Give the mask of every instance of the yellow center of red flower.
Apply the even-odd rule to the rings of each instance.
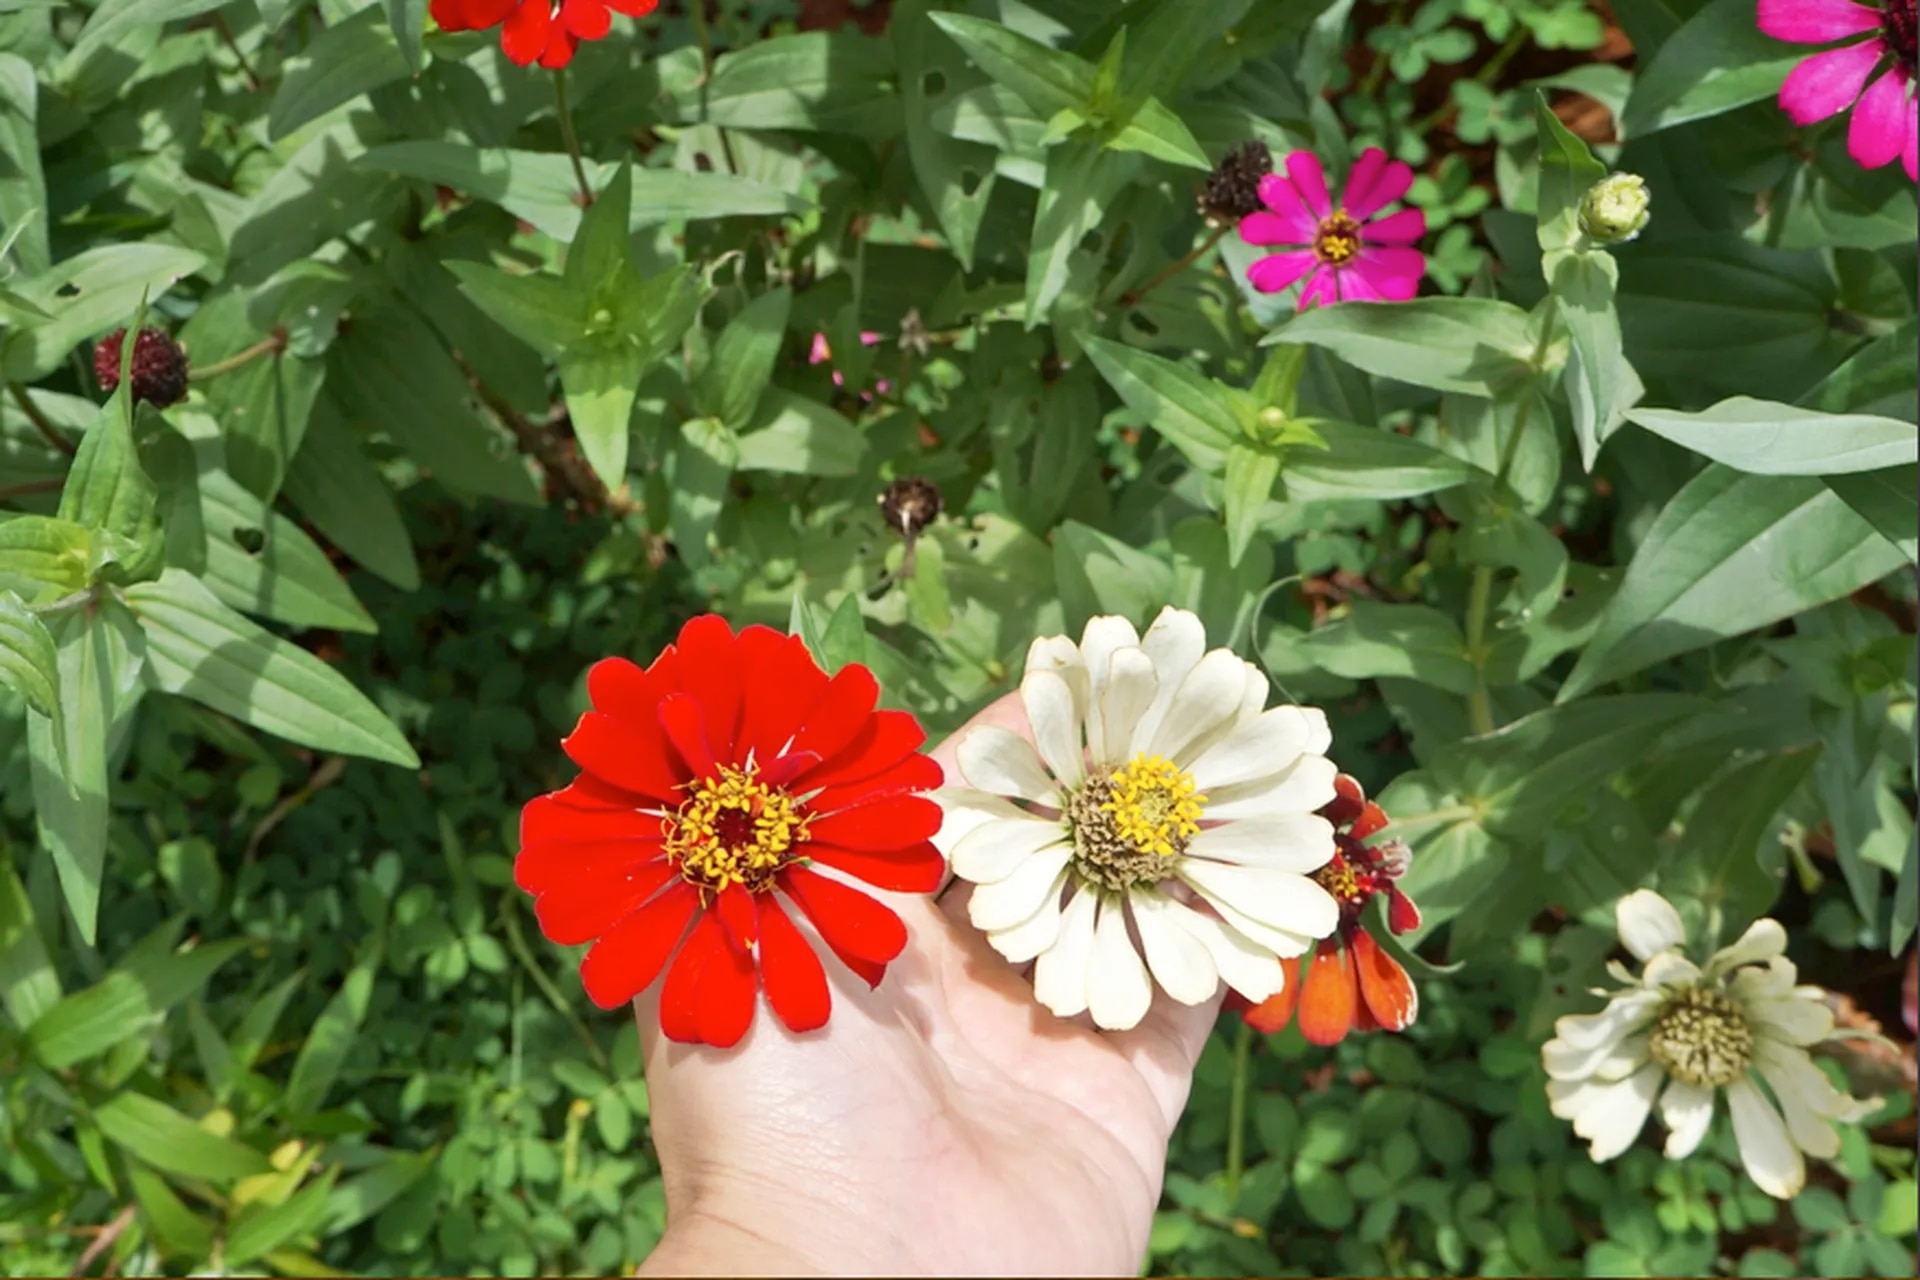
[[[1371,887],[1363,883],[1360,872],[1345,858],[1336,852],[1331,861],[1312,874],[1312,878],[1343,906],[1358,905],[1371,895]]]
[[[689,798],[662,822],[667,856],[686,881],[714,894],[737,884],[756,894],[771,889],[776,874],[795,859],[794,846],[805,839],[810,816],[797,812],[794,800],[783,790],[757,781],[757,769],[719,766],[718,775],[688,784]]]
[[[1338,209],[1319,221],[1312,248],[1320,262],[1336,266],[1345,264],[1356,256],[1360,247],[1360,224],[1344,211]]]

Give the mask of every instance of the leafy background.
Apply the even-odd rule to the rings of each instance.
[[[1423,1014],[1411,1032],[1320,1049],[1223,1025],[1202,1062],[1146,1266],[1160,1274],[1913,1274],[1915,1217],[1911,940],[1914,930],[1915,195],[1895,170],[1861,173],[1836,127],[1795,131],[1770,100],[1799,53],[1753,32],[1751,0],[1189,0],[669,4],[580,51],[565,85],[592,205],[583,210],[550,75],[505,62],[491,33],[440,34],[411,0],[0,0],[0,762],[0,1273],[531,1274],[630,1270],[665,1221],[632,1028],[592,1012],[509,883],[518,803],[565,780],[560,752],[593,658],[651,652],[700,609],[798,628],[829,663],[861,659],[938,733],[1011,685],[1032,636],[1177,602],[1335,720],[1340,761],[1383,797],[1414,851]],[[1546,1109],[1537,1045],[1601,974],[1615,897],[1650,882],[1677,899],[1704,939],[1773,912],[1851,1030],[1823,1064],[1886,1103],[1787,1206],[1746,1183],[1724,1124],[1695,1157],[1669,1163],[1651,1139],[1599,1168]],[[1420,302],[1302,315],[1235,285],[1251,254],[1193,211],[1205,166],[1248,137],[1343,162],[1372,143],[1415,165],[1431,263]],[[89,345],[144,313],[220,373],[165,412],[97,393]],[[1639,241],[1607,251],[1578,236],[1571,205],[1611,165],[1648,178],[1656,216]],[[874,500],[906,474],[938,482],[947,512],[908,550]]]

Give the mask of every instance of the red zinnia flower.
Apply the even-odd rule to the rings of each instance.
[[[1242,1013],[1247,1023],[1268,1034],[1284,1028],[1298,1007],[1300,1030],[1310,1042],[1325,1046],[1339,1043],[1350,1030],[1405,1030],[1417,1017],[1417,992],[1407,971],[1368,934],[1359,919],[1367,902],[1379,893],[1388,895],[1388,926],[1396,935],[1417,927],[1421,916],[1412,900],[1393,883],[1405,872],[1409,853],[1400,841],[1388,841],[1376,848],[1362,843],[1388,825],[1388,817],[1351,776],[1342,774],[1336,778],[1336,798],[1318,811],[1335,825],[1336,853],[1313,877],[1341,904],[1341,919],[1333,935],[1319,942],[1303,978],[1300,959],[1282,959],[1287,981],[1279,993]]]
[[[570,786],[529,802],[523,813],[515,882],[536,897],[536,915],[547,938],[564,945],[593,942],[580,968],[587,994],[607,1009],[631,999],[667,970],[660,1008],[661,1029],[672,1040],[730,1047],[747,1031],[760,986],[782,1022],[795,1032],[817,1029],[828,1020],[831,999],[821,961],[788,912],[796,907],[832,952],[872,987],[907,941],[903,921],[853,881],[887,890],[930,893],[943,877],[944,861],[929,840],[943,820],[938,804],[918,794],[942,784],[941,766],[917,751],[925,736],[910,713],[874,710],[879,688],[869,669],[851,664],[829,679],[798,639],[755,625],[736,635],[723,619],[709,615],[692,619],[649,669],[616,657],[599,662],[588,672],[589,710],[562,746],[583,772]]]
[[[547,68],[562,68],[570,62],[579,41],[601,39],[610,32],[612,11],[636,18],[648,15],[657,7],[658,0],[430,0],[429,9],[438,25],[445,31],[482,30],[504,23],[501,48],[511,60],[523,66],[537,62]]]

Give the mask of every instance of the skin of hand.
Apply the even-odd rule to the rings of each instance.
[[[640,1275],[1138,1275],[1159,1197],[1170,1135],[1187,1099],[1195,1063],[1218,1014],[1221,996],[1189,1008],[1158,992],[1146,1020],[1128,1033],[1099,1033],[1084,1017],[1061,1021],[1034,1000],[1029,979],[999,956],[966,920],[965,884],[954,884],[936,899],[877,894],[900,912],[910,932],[908,946],[873,992],[823,952],[835,1003],[830,1022],[820,1031],[794,1036],[763,1006],[745,1038],[731,1052],[672,1043],[658,1031],[658,983],[635,1002],[668,1213],[665,1236]],[[1017,693],[995,702],[933,753],[956,783],[954,750],[964,734],[985,723],[1029,732]]]

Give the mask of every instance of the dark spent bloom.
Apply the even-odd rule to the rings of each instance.
[[[1307,959],[1282,959],[1286,980],[1281,992],[1243,1012],[1246,1023],[1268,1034],[1284,1028],[1298,1010],[1300,1030],[1312,1044],[1336,1045],[1352,1030],[1405,1030],[1417,1017],[1417,992],[1407,971],[1369,935],[1361,918],[1370,899],[1386,895],[1388,928],[1397,935],[1419,926],[1418,908],[1396,883],[1408,867],[1409,855],[1404,843],[1391,839],[1376,846],[1365,843],[1389,824],[1379,804],[1369,801],[1357,780],[1343,773],[1336,778],[1336,797],[1318,812],[1336,826],[1334,857],[1312,877],[1337,900],[1341,917],[1333,934],[1319,943]]]
[[[1204,183],[1197,200],[1198,210],[1211,226],[1228,226],[1261,209],[1260,183],[1273,169],[1272,155],[1266,144],[1256,139],[1248,141],[1228,152]]]
[[[883,518],[890,529],[909,539],[916,537],[938,517],[942,509],[942,496],[938,487],[922,477],[902,477],[889,484],[878,499]]]
[[[567,66],[581,40],[598,40],[610,33],[612,12],[635,18],[647,16],[656,8],[659,0],[429,0],[429,10],[440,27],[445,31],[480,30],[502,25],[501,47],[507,57],[521,66],[536,63],[551,70]]]
[[[133,398],[162,408],[178,403],[186,397],[188,386],[188,359],[185,351],[165,330],[145,326],[136,336],[130,367]],[[115,330],[97,342],[93,355],[94,372],[102,391],[111,394],[119,386],[122,351],[127,330],[123,327]]]

